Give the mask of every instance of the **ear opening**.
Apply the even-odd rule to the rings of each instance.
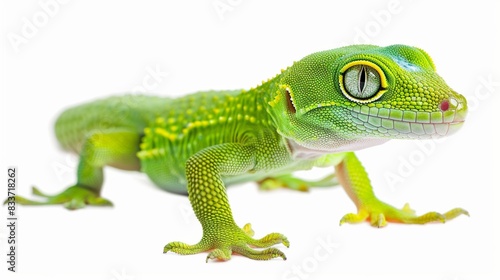
[[[288,111],[294,114],[296,113],[296,109],[293,103],[292,97],[288,88],[286,88],[285,91],[285,97],[287,105],[287,107]]]

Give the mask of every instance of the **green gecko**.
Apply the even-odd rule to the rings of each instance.
[[[165,253],[170,251],[182,254],[208,253],[207,259],[229,260],[233,252],[256,260],[266,260],[278,257],[286,259],[284,252],[272,246],[277,244],[290,245],[284,234],[272,233],[255,240],[250,224],[240,227],[234,221],[225,186],[248,181],[257,181],[264,188],[286,187],[298,190],[306,190],[308,186],[327,186],[339,181],[357,208],[357,213],[345,214],[339,224],[369,221],[373,226],[382,227],[389,222],[416,224],[447,221],[468,212],[458,207],[443,214],[432,212],[418,216],[406,204],[401,210],[379,200],[375,195],[366,172],[353,151],[384,143],[391,139],[428,139],[452,134],[462,126],[467,112],[466,98],[451,89],[436,72],[431,58],[422,49],[401,45],[382,47],[367,45],[355,45],[314,53],[305,57],[272,78],[249,90],[217,91],[198,92],[178,99],[131,95],[117,96],[88,103],[67,110],[56,120],[55,129],[57,138],[64,149],[78,153],[80,157],[77,173],[77,183],[59,194],[50,196],[33,187],[33,194],[44,197],[45,201],[36,201],[17,196],[17,203],[28,205],[62,204],[69,209],[78,209],[86,205],[107,206],[112,205],[110,201],[100,196],[103,180],[103,166],[144,172],[156,185],[169,192],[187,194],[195,214],[202,226],[203,234],[200,241],[192,246],[181,242],[170,242],[164,248]],[[335,173],[318,182],[307,182],[291,176],[294,171],[329,166],[335,168]]]

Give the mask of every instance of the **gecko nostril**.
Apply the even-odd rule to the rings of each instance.
[[[439,106],[440,110],[444,112],[445,111],[447,111],[450,107],[450,101],[447,99],[446,99],[442,101]]]

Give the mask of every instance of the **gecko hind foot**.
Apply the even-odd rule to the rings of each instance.
[[[25,198],[21,196],[16,195],[15,198],[16,203],[23,205],[55,205],[62,204],[66,208],[72,210],[83,208],[87,205],[98,206],[112,206],[112,203],[108,200],[101,197],[93,191],[85,187],[77,185],[75,185],[68,188],[62,192],[56,195],[48,195],[42,192],[36,187],[32,187],[32,192],[34,196],[42,197],[46,199],[45,201],[38,201]],[[6,200],[4,204],[7,202]]]
[[[331,174],[322,179],[315,181],[311,181],[303,179],[297,178],[290,174],[286,174],[288,175],[284,175],[273,177],[269,177],[257,182],[260,190],[265,190],[265,191],[278,189],[280,188],[284,188],[297,191],[306,192],[311,188],[315,188],[330,187],[335,186],[339,184],[335,174]]]

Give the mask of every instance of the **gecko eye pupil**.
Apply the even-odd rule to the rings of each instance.
[[[362,66],[359,77],[359,91],[362,92],[363,92],[365,86],[366,78],[366,71],[364,66]]]
[[[381,79],[379,73],[373,68],[369,66],[365,65],[355,65],[348,68],[343,74],[344,75],[343,82],[343,86],[347,94],[352,98],[356,100],[366,100],[371,98],[379,92],[381,88]]]

